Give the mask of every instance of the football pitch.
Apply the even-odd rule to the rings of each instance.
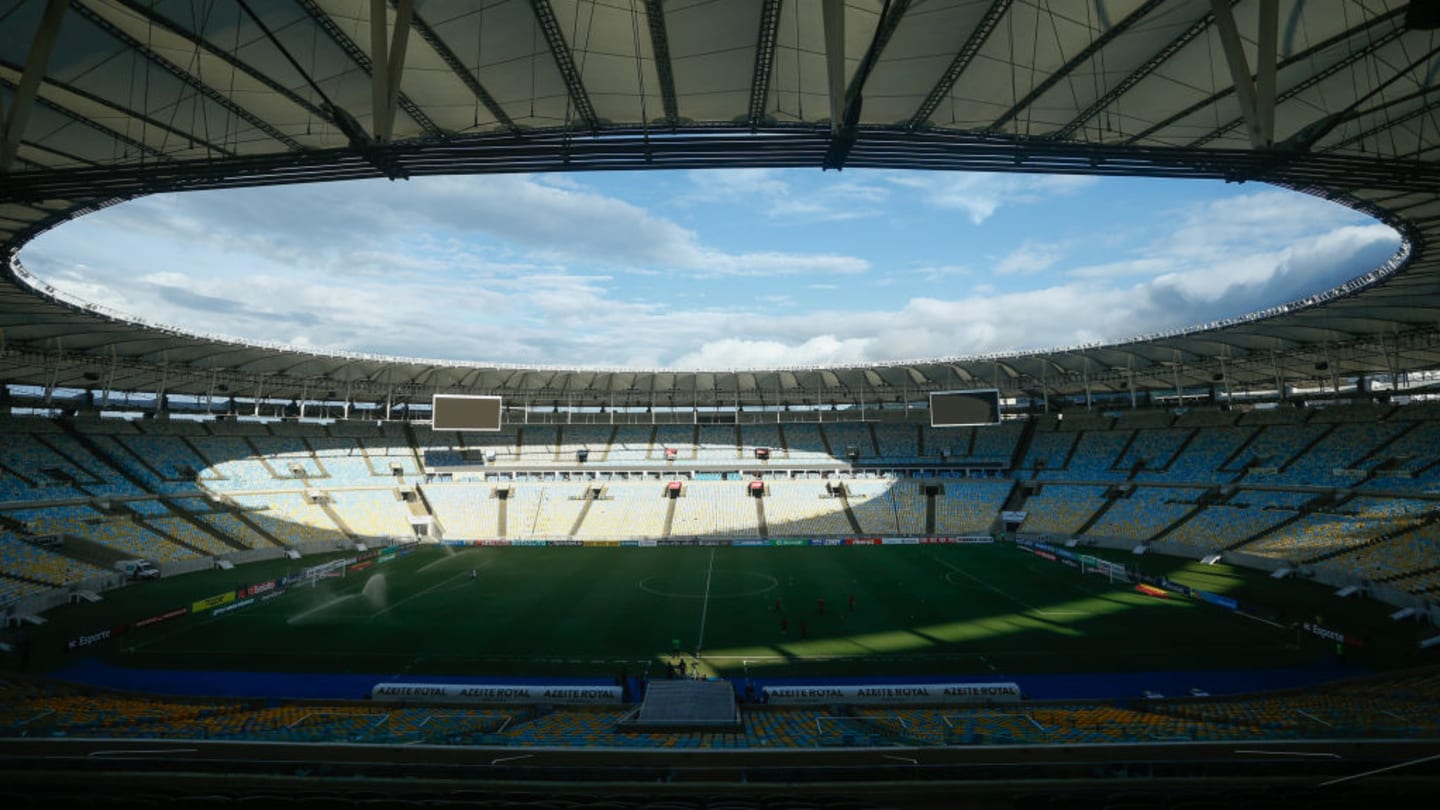
[[[1240,669],[1311,665],[1330,660],[1333,643],[1189,599],[1148,597],[1126,584],[1033,557],[1009,544],[949,546],[560,548],[430,547],[365,570],[292,588],[279,597],[221,615],[202,613],[146,628],[78,652],[52,653],[36,663],[53,670],[88,654],[126,667],[327,673],[608,676],[621,670],[663,676],[667,661],[699,659],[702,673],[718,676],[958,675]],[[1268,605],[1271,619],[1313,620],[1323,610],[1350,632],[1393,634],[1381,606],[1338,600],[1318,585],[1267,581],[1260,573],[1150,557],[1143,562],[1185,584]],[[58,650],[66,637],[112,620],[128,620],[301,567],[297,562],[279,561],[179,577],[106,594],[104,602],[58,610],[47,649]],[[1413,640],[1360,651],[1376,667],[1398,663],[1382,650],[1413,649]]]

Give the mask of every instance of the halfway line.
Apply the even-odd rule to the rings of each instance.
[[[703,644],[703,639],[708,611],[708,601],[710,590],[713,571],[713,563],[716,549],[712,547],[707,568],[707,573],[704,596],[702,604],[702,613],[698,635],[695,654],[695,658],[699,659]]]

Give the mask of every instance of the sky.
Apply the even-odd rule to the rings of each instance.
[[[1254,311],[1336,286],[1383,263],[1399,246],[1395,231],[1343,206],[1263,184],[1121,178],[853,170],[670,171],[450,177],[363,181],[151,196],[93,213],[36,238],[20,255],[27,270],[74,297],[183,329],[303,347],[423,358],[576,368],[745,369],[919,360],[1122,340]]]

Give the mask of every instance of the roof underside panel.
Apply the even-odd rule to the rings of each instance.
[[[664,18],[676,90],[679,97],[678,114],[681,121],[740,122],[746,119],[751,89],[751,75],[757,49],[756,34],[760,26],[762,0],[735,0],[726,4],[728,15],[717,23],[706,4],[683,5],[672,3],[667,5]]]

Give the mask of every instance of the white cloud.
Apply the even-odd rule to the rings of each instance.
[[[801,222],[836,222],[878,216],[890,192],[886,186],[863,180],[876,173],[849,173],[847,178],[831,182],[804,182],[800,187],[785,180],[778,171],[767,169],[744,169],[721,171],[690,171],[692,189],[678,200],[686,205],[722,203],[756,208],[770,218]]]
[[[1062,257],[1060,246],[1053,244],[1036,244],[1027,242],[1000,259],[992,268],[992,272],[1000,275],[1023,274],[1032,274],[1042,272],[1054,266]]]
[[[873,274],[868,259],[844,252],[746,248],[748,237],[721,242],[636,205],[568,180],[501,177],[386,186],[401,196],[375,196],[359,185],[308,187],[281,207],[256,190],[230,200],[200,194],[149,198],[84,218],[38,239],[22,257],[39,277],[88,300],[194,330],[339,349],[422,357],[576,366],[628,366],[721,369],[918,359],[1112,340],[1248,312],[1334,286],[1382,262],[1396,247],[1394,231],[1331,204],[1285,192],[1265,190],[1158,212],[1156,223],[1136,223],[1141,239],[1118,240],[1113,231],[1046,241],[1043,234],[932,261],[905,256],[892,264],[916,269]],[[948,205],[980,223],[1004,205],[1025,205],[1048,194],[1075,194],[1090,179],[895,174],[883,175],[886,185],[917,191],[926,205]],[[711,176],[740,200],[791,194],[781,176],[754,172]],[[887,257],[905,246],[882,230],[874,255]],[[876,187],[863,178],[848,193],[861,200]],[[845,224],[825,244],[841,244],[852,234]]]
[[[698,348],[675,359],[674,367],[716,370],[805,365],[844,364],[866,361],[869,339],[842,339],[830,334],[822,334],[797,343],[788,343],[777,340],[756,340],[736,338],[724,338],[705,343]]]
[[[869,262],[852,256],[775,251],[731,253],[704,243],[695,232],[632,203],[592,191],[572,182],[541,181],[526,175],[493,176],[422,178],[396,185],[381,181],[169,195],[144,199],[94,215],[112,225],[203,246],[217,253],[254,254],[284,266],[345,276],[429,273],[464,262],[475,272],[506,269],[506,251],[522,251],[527,264],[581,261],[629,272],[724,273],[728,274],[864,272]],[[455,239],[471,242],[477,235],[493,242],[478,254],[473,244],[459,249]]]
[[[889,182],[914,190],[927,204],[941,209],[962,211],[974,225],[981,225],[1002,207],[1032,203],[1054,196],[1070,196],[1095,183],[1098,178],[1073,175],[1037,175],[984,173],[910,172],[889,175]]]

